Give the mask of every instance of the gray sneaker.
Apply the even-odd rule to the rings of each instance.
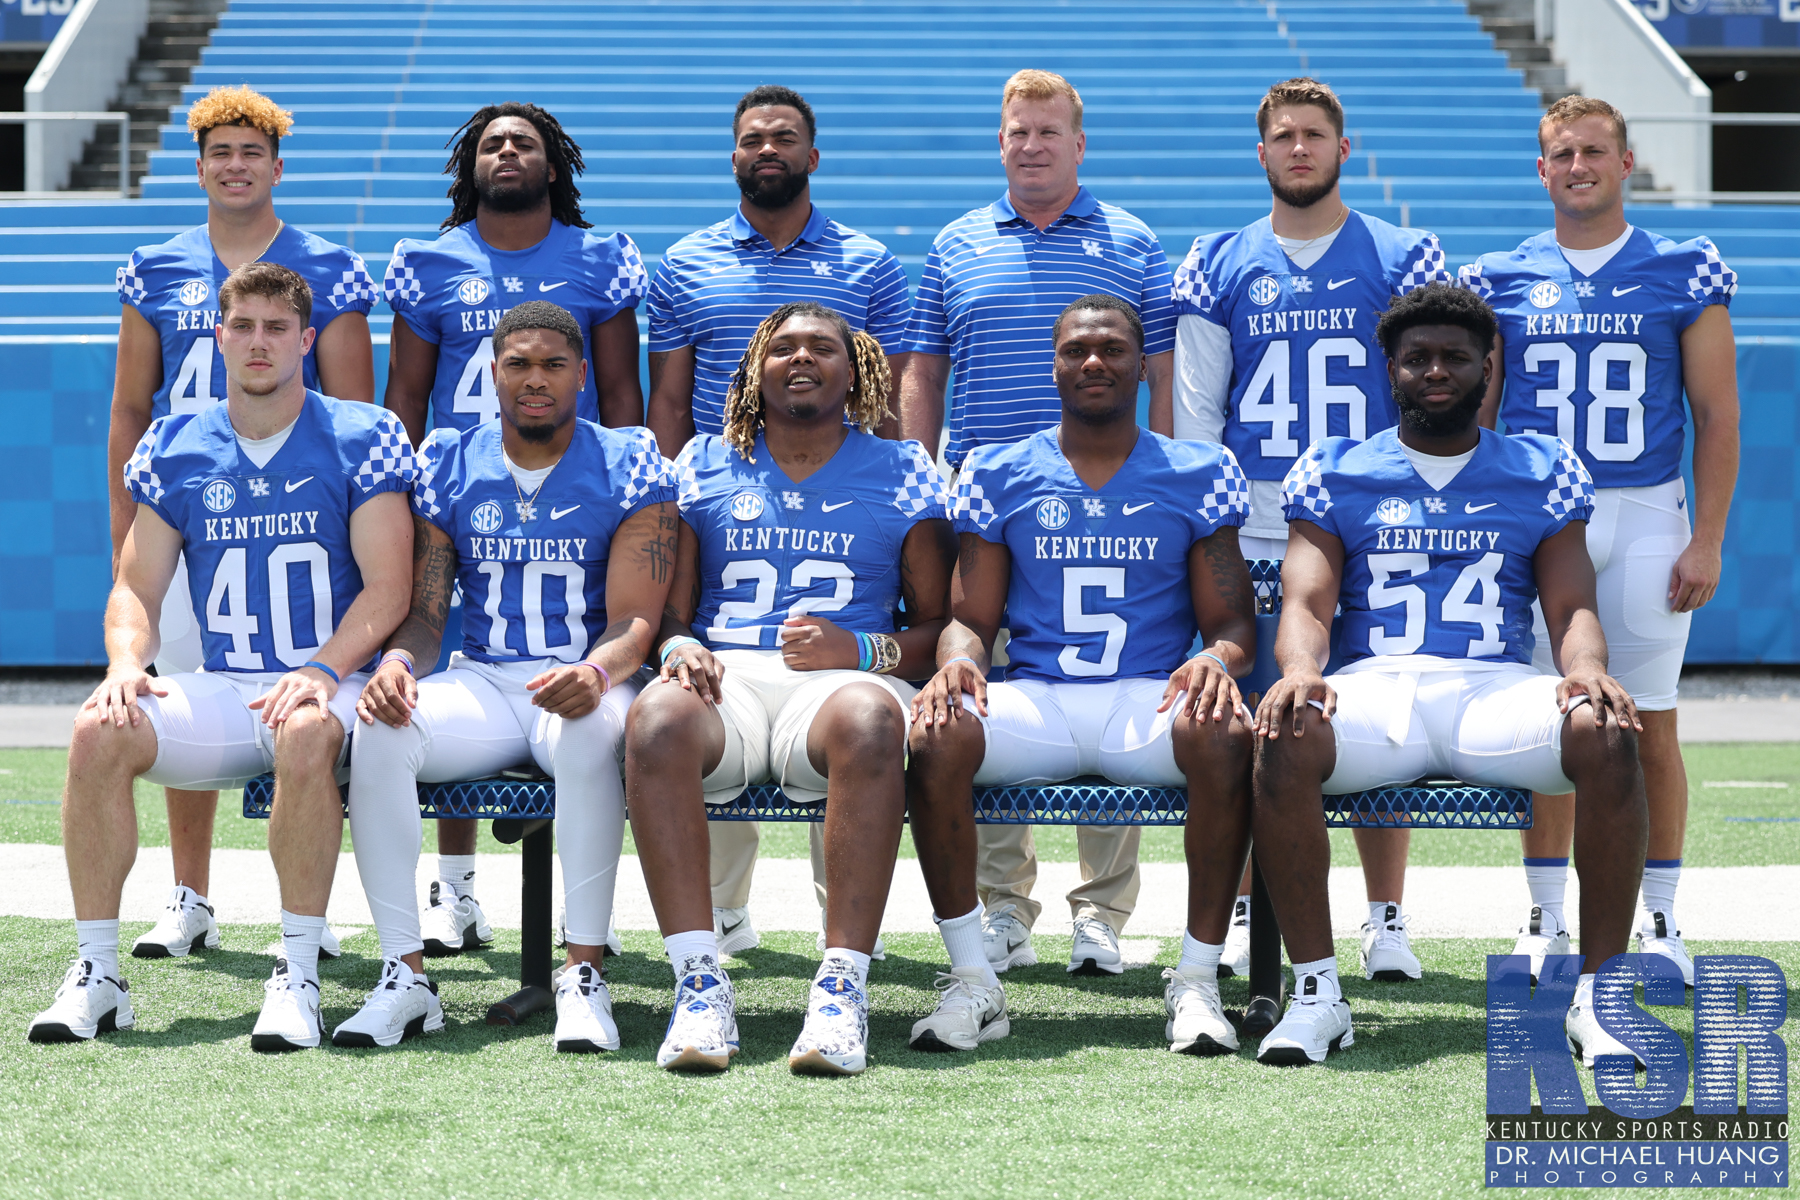
[[[984,952],[992,968],[998,975],[1015,966],[1037,966],[1038,958],[1032,946],[1030,929],[1016,917],[1016,909],[1009,903],[984,914],[983,923]]]

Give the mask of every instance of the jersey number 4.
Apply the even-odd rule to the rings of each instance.
[[[1238,417],[1242,424],[1267,423],[1270,427],[1269,436],[1260,441],[1260,452],[1264,458],[1297,458],[1303,444],[1292,435],[1292,427],[1301,419],[1298,405],[1291,400],[1290,341],[1282,339],[1270,342],[1240,401]],[[1367,365],[1367,349],[1355,338],[1319,338],[1307,350],[1309,443],[1327,435],[1329,407],[1340,404],[1346,411],[1349,438],[1359,441],[1365,439],[1367,399],[1359,386],[1327,383],[1329,359],[1343,359],[1352,370]]]
[[[187,414],[198,413],[218,402],[219,398],[213,394],[213,373],[215,342],[214,337],[206,336],[194,339],[179,369],[170,394],[170,411],[174,414]]]
[[[1367,593],[1368,607],[1373,611],[1404,605],[1404,629],[1398,636],[1381,629],[1370,629],[1369,650],[1374,655],[1414,654],[1425,642],[1428,593],[1416,583],[1392,583],[1397,576],[1423,576],[1432,569],[1428,553],[1386,553],[1366,556],[1372,579]],[[1489,658],[1504,653],[1507,643],[1498,636],[1506,614],[1501,606],[1497,574],[1503,563],[1503,555],[1492,551],[1464,568],[1444,598],[1439,612],[1440,620],[1480,626],[1482,636],[1470,639],[1464,657]]]
[[[315,541],[282,544],[270,552],[267,559],[268,591],[274,653],[284,666],[294,669],[315,656],[332,635],[334,614],[327,550]],[[205,606],[208,632],[229,637],[232,644],[223,656],[226,668],[253,672],[266,669],[263,655],[252,648],[250,639],[260,632],[258,617],[249,608],[247,578],[247,553],[244,547],[230,547],[223,552]],[[294,645],[290,566],[304,566],[310,582],[314,639],[309,647],[299,648]]]

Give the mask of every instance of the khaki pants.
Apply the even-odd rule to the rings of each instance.
[[[1067,894],[1073,918],[1094,917],[1121,933],[1136,905],[1140,884],[1137,860],[1142,827],[1079,827],[1077,831],[1081,883]],[[1033,927],[1043,905],[1029,898],[1038,873],[1032,825],[978,825],[977,830],[977,891],[987,913],[1010,903],[1025,926]]]
[[[760,841],[760,824],[755,822],[718,821],[710,822],[712,906],[716,908],[739,908],[747,905]],[[822,831],[822,823],[810,824],[811,859],[816,893],[821,911],[825,906],[826,894]]]

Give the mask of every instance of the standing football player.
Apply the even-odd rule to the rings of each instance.
[[[576,416],[611,428],[638,427],[643,420],[635,310],[645,291],[646,277],[636,245],[624,233],[600,234],[583,218],[575,177],[584,167],[580,148],[551,114],[533,104],[510,102],[480,108],[458,131],[445,172],[454,179],[448,193],[454,207],[436,241],[397,241],[383,284],[386,299],[395,312],[385,404],[400,416],[417,448],[431,427],[463,431],[500,415],[494,378],[492,333],[506,311],[529,298],[553,301],[572,314],[583,332],[583,358],[592,367],[578,394]],[[432,954],[453,954],[493,936],[475,894],[476,821],[437,821],[439,875],[425,919],[425,944]]]
[[[788,1058],[792,1071],[855,1075],[867,1066],[868,968],[889,891],[905,810],[906,707],[915,690],[893,676],[926,676],[945,620],[953,549],[941,479],[922,445],[881,439],[872,432],[887,416],[890,381],[882,346],[821,304],[783,304],[761,324],[745,353],[730,393],[723,435],[697,435],[677,461],[681,541],[660,641],[661,680],[645,689],[631,709],[626,736],[626,787],[635,842],[676,979],[674,1011],[656,1061],[667,1069],[724,1070],[739,1047],[731,983],[721,967],[711,908],[706,802],[729,803],[751,784],[773,781],[802,803],[825,799],[826,950],[809,992],[804,1027]],[[895,626],[902,600],[907,628]]]
[[[1395,300],[1378,327],[1402,424],[1360,442],[1339,436],[1318,440],[1295,464],[1283,486],[1291,525],[1277,651],[1282,674],[1258,707],[1253,836],[1294,972],[1292,1003],[1257,1051],[1259,1061],[1276,1066],[1316,1064],[1355,1039],[1337,973],[1327,888],[1330,854],[1321,798],[1443,774],[1474,784],[1579,794],[1575,816],[1584,960],[1563,1029],[1586,1067],[1603,1055],[1632,1055],[1598,1023],[1592,1001],[1595,972],[1626,947],[1644,853],[1647,817],[1636,746],[1640,726],[1630,697],[1607,671],[1607,645],[1595,612],[1595,575],[1585,547],[1594,486],[1567,443],[1538,433],[1503,437],[1476,422],[1492,374],[1495,315],[1473,292],[1433,284]],[[1541,600],[1560,678],[1533,668],[1533,600]],[[1334,614],[1341,612],[1340,670],[1325,678]]]
[[[49,1008],[30,1024],[31,1041],[81,1040],[134,1025],[135,1013],[117,962],[120,894],[137,852],[134,779],[185,789],[235,788],[273,768],[277,774],[268,839],[280,886],[282,945],[251,1039],[251,1049],[269,1051],[318,1046],[320,1034],[317,959],[343,831],[338,773],[345,764],[356,702],[375,652],[406,613],[412,538],[406,495],[415,471],[410,445],[396,416],[374,406],[333,400],[305,387],[301,364],[313,343],[310,289],[296,271],[255,261],[231,272],[220,289],[217,339],[226,363],[227,403],[157,419],[124,470],[138,510],[127,533],[105,619],[109,672],[76,719],[63,807],[63,839],[77,916],[78,954]],[[165,601],[190,603],[205,614],[203,671],[157,678],[146,673],[157,652],[158,613]],[[190,561],[188,597],[167,595],[182,551]]]
[[[292,116],[266,97],[242,86],[217,88],[191,106],[186,123],[198,146],[196,173],[208,200],[207,222],[159,245],[139,247],[118,273],[121,320],[109,439],[108,478],[114,569],[137,508],[124,482],[124,465],[155,418],[171,413],[192,415],[225,399],[226,370],[216,336],[220,287],[230,271],[256,260],[286,265],[306,279],[315,300],[309,322],[315,340],[302,365],[304,384],[336,399],[368,402],[374,399],[371,339],[366,315],[375,301],[375,286],[358,254],[282,222],[271,197],[283,174],[278,144],[292,127]],[[184,957],[194,948],[216,948],[221,942],[210,896],[210,856],[218,792],[165,789],[175,885],[157,925],[136,940],[131,952],[139,958]],[[202,633],[193,608],[179,599],[188,591],[185,556],[179,559],[170,592],[177,600],[162,607],[155,671],[160,675],[196,671],[203,660]],[[327,928],[323,952],[335,958],[338,944]]]
[[[1508,253],[1488,254],[1462,269],[1462,282],[1490,301],[1499,315],[1503,369],[1493,380],[1482,419],[1492,427],[1497,413],[1509,432],[1553,433],[1574,447],[1596,483],[1595,512],[1587,527],[1588,549],[1597,573],[1598,603],[1614,674],[1636,703],[1644,726],[1639,748],[1651,816],[1636,935],[1638,950],[1672,959],[1690,987],[1695,976],[1674,916],[1688,808],[1688,784],[1677,736],[1678,684],[1693,612],[1711,599],[1720,581],[1722,544],[1738,468],[1739,416],[1734,339],[1728,310],[1738,282],[1708,237],[1678,243],[1628,224],[1622,207],[1633,162],[1622,114],[1604,100],[1570,95],[1550,107],[1539,124],[1539,175],[1555,209],[1555,226]],[[1520,834],[1533,905],[1514,952],[1531,956],[1534,978],[1545,955],[1569,952],[1563,903],[1576,807],[1572,796],[1537,796],[1532,828]],[[1681,468],[1684,438],[1683,392],[1693,419],[1693,522]],[[1541,671],[1556,672],[1541,635],[1535,660]]]
[[[613,431],[574,416],[585,373],[581,329],[571,314],[551,302],[532,300],[506,312],[492,335],[500,420],[433,434],[421,452],[414,497],[413,609],[393,636],[357,708],[363,722],[353,750],[349,816],[357,862],[387,961],[362,1010],[333,1031],[336,1046],[386,1046],[444,1025],[436,989],[426,976],[415,882],[421,830],[416,783],[481,778],[532,760],[557,780],[557,839],[565,890],[568,967],[557,975],[555,1050],[617,1050],[618,1032],[602,970],[626,815],[616,750],[641,666],[661,620],[677,544],[674,479],[647,429]],[[435,663],[454,586],[465,593],[462,648],[447,671],[416,682],[417,663]]]
[[[1009,445],[986,445],[972,452],[959,476],[953,510],[962,550],[952,583],[953,615],[936,648],[940,669],[913,701],[908,792],[914,842],[951,964],[935,1011],[914,1026],[910,1045],[920,1050],[968,1050],[1011,1031],[1003,991],[983,948],[971,787],[1048,784],[1097,773],[1122,786],[1187,787],[1188,918],[1179,965],[1164,972],[1170,1049],[1202,1055],[1235,1052],[1238,1037],[1219,1006],[1218,967],[1250,834],[1250,716],[1233,681],[1254,663],[1254,591],[1235,534],[1247,511],[1248,487],[1229,450],[1215,444],[1174,441],[1136,425],[1136,396],[1145,372],[1142,323],[1133,307],[1110,295],[1090,295],[1067,306],[1053,328],[1053,375],[1064,406],[1061,425]],[[1003,615],[1011,629],[1007,680],[988,685],[985,675]],[[1198,630],[1205,649],[1185,658]]]
[[[1281,560],[1289,536],[1280,494],[1281,482],[1301,452],[1327,435],[1362,439],[1393,426],[1397,418],[1374,325],[1392,298],[1432,282],[1450,282],[1438,240],[1429,232],[1400,228],[1348,208],[1340,196],[1339,175],[1350,154],[1341,104],[1328,85],[1305,77],[1279,82],[1266,93],[1257,110],[1258,153],[1272,192],[1271,215],[1239,231],[1201,236],[1174,275],[1177,322],[1173,427],[1176,438],[1220,441],[1234,452],[1250,482],[1250,513],[1239,539],[1249,559]],[[1410,831],[1358,829],[1353,831],[1364,871],[1369,916],[1362,932],[1362,966],[1369,979],[1418,979],[1422,969],[1410,946],[1402,904]],[[1248,973],[1250,878],[1245,872],[1221,971],[1239,976]]]

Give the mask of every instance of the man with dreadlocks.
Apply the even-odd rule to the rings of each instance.
[[[942,480],[920,443],[886,441],[871,433],[887,415],[891,380],[880,344],[822,305],[802,301],[777,308],[756,330],[729,390],[722,435],[697,435],[676,462],[682,524],[668,608],[659,634],[661,677],[633,703],[626,731],[626,788],[635,842],[677,982],[673,1015],[657,1061],[664,1068],[723,1070],[739,1047],[731,985],[721,966],[708,883],[709,835],[703,802],[730,802],[748,785],[772,780],[798,801],[829,800],[823,834],[828,891],[824,958],[811,987],[805,1024],[788,1060],[796,1073],[855,1074],[867,1065],[867,974],[896,859],[904,808],[905,707],[915,690],[893,676],[926,676],[946,616],[953,547]],[[907,628],[896,628],[896,608],[904,598]]]
[[[385,297],[395,312],[385,404],[400,416],[417,448],[430,427],[466,430],[500,415],[501,404],[492,369],[494,332],[504,313],[528,299],[551,300],[572,314],[582,331],[589,371],[577,398],[576,416],[614,429],[641,425],[643,417],[635,310],[645,291],[646,277],[636,245],[624,233],[595,233],[582,215],[575,178],[584,165],[580,149],[552,114],[530,103],[508,102],[479,109],[451,139],[455,146],[443,172],[454,179],[448,193],[454,207],[436,241],[402,239],[396,244],[384,282]],[[425,920],[425,946],[432,955],[449,955],[492,939],[491,930],[474,895],[475,821],[439,821],[439,875]]]
[[[230,271],[256,260],[285,265],[305,279],[313,298],[309,324],[316,339],[302,363],[305,386],[337,399],[364,402],[375,399],[368,313],[375,300],[375,286],[357,253],[284,223],[275,212],[271,192],[281,179],[280,141],[292,129],[292,115],[246,86],[217,88],[189,108],[188,126],[197,143],[197,182],[207,195],[207,221],[161,244],[139,247],[117,275],[122,311],[108,449],[108,483],[114,569],[138,506],[126,489],[124,466],[155,419],[166,415],[197,414],[226,399],[226,369],[216,340],[221,286]],[[211,846],[218,792],[165,789],[175,881],[167,906],[155,926],[135,942],[132,953],[139,958],[181,957],[221,943],[208,897]],[[156,669],[161,676],[192,671],[203,662],[202,633],[191,605],[176,600],[162,607]],[[186,556],[181,557],[168,594],[187,596]],[[326,929],[324,952],[335,958],[338,944]]]

